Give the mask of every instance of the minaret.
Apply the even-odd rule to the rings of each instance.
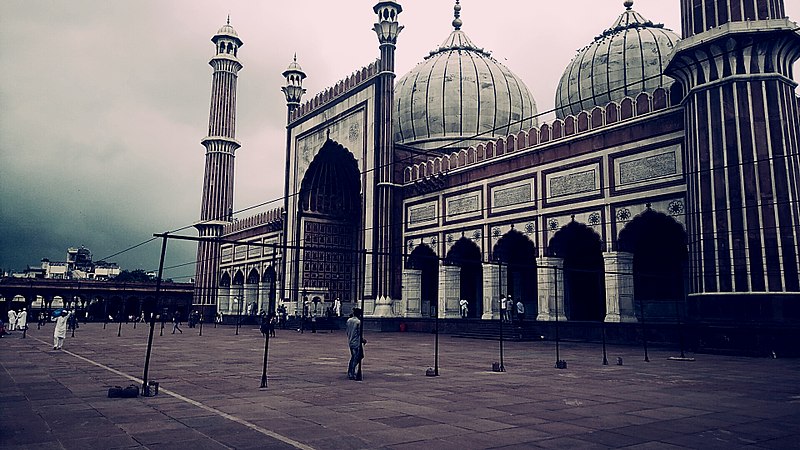
[[[230,222],[232,217],[234,178],[234,155],[240,144],[235,138],[236,92],[238,71],[243,67],[237,58],[238,50],[243,44],[228,19],[226,25],[222,26],[211,39],[216,48],[216,53],[209,63],[213,68],[213,76],[208,135],[201,142],[206,150],[206,157],[200,222],[195,225],[201,238],[217,238],[221,236],[224,225]],[[219,281],[220,243],[211,241],[201,241],[198,245],[196,269],[194,303],[203,308],[210,305],[216,305],[216,294]]]
[[[391,300],[400,298],[400,262],[402,246],[400,240],[399,195],[394,183],[393,173],[394,169],[393,125],[395,48],[398,36],[403,27],[398,22],[398,16],[402,11],[402,7],[394,1],[381,1],[374,6],[374,11],[378,17],[378,22],[373,25],[380,44],[380,69],[376,89],[378,97],[376,134],[375,165],[374,240],[374,256],[373,272],[375,305],[374,316],[392,316]]]
[[[280,297],[282,301],[288,300],[287,291],[296,291],[296,286],[287,286],[287,281],[286,276],[289,257],[288,242],[288,226],[286,216],[289,209],[289,201],[290,195],[289,191],[290,167],[291,132],[287,127],[285,168],[284,203],[284,215],[282,235],[283,248],[281,262],[281,273],[280,278],[281,282]],[[286,81],[286,85],[282,87],[282,91],[285,95],[287,106],[287,125],[291,120],[292,114],[299,107],[303,94],[307,91],[302,87],[303,81],[306,77],[305,73],[297,62],[297,58],[295,54],[292,62],[282,74]],[[298,282],[299,276],[294,278],[294,283]]]
[[[763,294],[765,308],[778,303],[778,299],[800,298],[798,243],[800,239],[800,143],[800,125],[791,64],[800,56],[800,37],[796,25],[785,17],[783,0],[681,0],[683,39],[677,45],[666,73],[678,80],[684,89],[685,129],[685,154],[687,177],[687,223],[690,240],[691,292],[702,312],[718,307],[737,308],[736,293]],[[780,318],[780,312],[774,310],[772,318]]]

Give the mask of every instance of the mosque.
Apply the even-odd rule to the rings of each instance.
[[[208,133],[199,235],[207,239],[198,245],[194,304],[230,314],[286,306],[290,314],[308,304],[310,314],[320,314],[338,298],[345,314],[362,303],[368,318],[460,318],[459,302],[466,299],[470,319],[499,319],[501,296],[522,300],[530,320],[611,323],[664,322],[797,324],[800,319],[800,156],[800,114],[791,65],[800,57],[799,27],[785,16],[783,0],[681,0],[682,36],[637,13],[631,0],[621,5],[620,15],[572,58],[555,90],[556,120],[542,122],[530,91],[516,74],[466,35],[456,0],[450,34],[411,71],[398,77],[395,71],[395,49],[400,44],[402,5],[392,0],[375,4],[379,57],[311,98],[305,98],[304,72],[296,60],[284,71],[287,112],[285,196],[283,207],[249,217],[232,219],[235,140],[236,85],[242,41],[229,23],[214,35],[212,98]]]

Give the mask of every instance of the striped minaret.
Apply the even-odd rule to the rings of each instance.
[[[798,102],[792,77],[792,65],[800,56],[800,36],[796,25],[785,17],[783,0],[681,0],[683,40],[679,42],[666,72],[682,84],[684,91],[688,201],[687,220],[690,238],[691,292],[700,297],[716,296],[723,302],[732,297],[717,294],[740,293],[764,293],[772,296],[800,292],[798,253],[800,238],[800,178]]]
[[[236,92],[238,71],[243,67],[237,58],[238,50],[243,44],[229,22],[219,29],[212,39],[216,48],[216,53],[209,63],[213,68],[213,76],[208,135],[200,142],[206,147],[206,157],[200,222],[195,225],[200,237],[215,238],[221,236],[224,225],[231,221],[233,201],[235,151],[241,146],[235,139]],[[216,296],[220,258],[220,243],[201,241],[198,245],[196,268],[194,303],[204,310],[206,306],[216,305]]]
[[[379,21],[373,25],[380,43],[380,69],[377,87],[378,95],[377,119],[375,159],[375,172],[374,232],[373,274],[376,305],[373,315],[378,316],[393,316],[392,301],[400,298],[400,250],[403,246],[400,242],[400,220],[398,216],[398,195],[393,176],[394,166],[393,127],[392,113],[394,104],[395,54],[397,38],[403,27],[398,21],[398,17],[402,10],[401,5],[393,1],[380,1],[373,7]]]

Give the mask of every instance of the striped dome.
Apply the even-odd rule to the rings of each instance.
[[[425,149],[442,148],[447,151],[470,146],[489,139],[507,135],[535,125],[536,105],[526,85],[506,67],[491,57],[490,53],[476,46],[460,28],[462,23],[457,14],[453,24],[455,29],[443,43],[412,70],[397,81],[395,91],[394,142]]]
[[[664,28],[662,24],[655,24],[632,9],[633,1],[627,0],[625,4],[626,10],[609,29],[605,31],[586,47],[580,50],[564,71],[557,89],[555,101],[557,117],[563,118],[597,106],[604,106],[612,101],[619,101],[628,96],[634,96],[643,91],[652,91],[659,87],[668,87],[674,81],[669,77],[662,74],[668,62],[668,57],[679,38],[673,31]]]

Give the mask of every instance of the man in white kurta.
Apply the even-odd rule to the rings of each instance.
[[[53,348],[54,350],[62,348],[66,335],[67,325],[69,319],[72,313],[62,309],[61,315],[57,318],[54,331],[54,346]]]
[[[18,313],[17,318],[17,329],[22,330],[26,329],[27,325],[27,313],[25,308],[24,308]]]
[[[9,309],[8,314],[8,331],[14,331],[16,326],[17,316],[16,311],[12,310],[14,309]]]

